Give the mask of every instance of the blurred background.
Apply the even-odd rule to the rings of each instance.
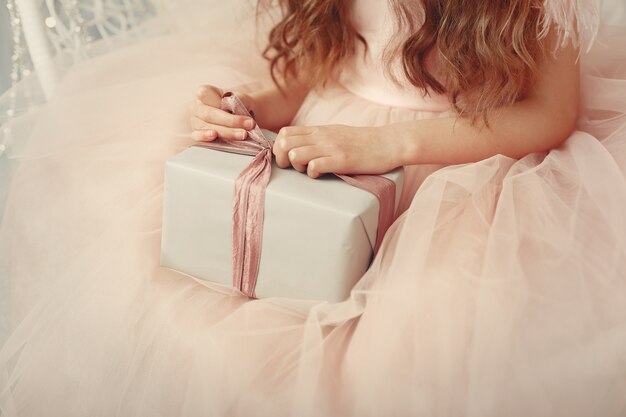
[[[96,21],[109,19],[111,23],[105,30],[105,36],[114,36],[121,31],[131,30],[135,27],[149,20],[164,10],[164,2],[157,0],[55,0],[22,0],[21,3],[30,3],[38,5],[40,16],[40,24],[50,39],[53,52],[57,53],[62,49],[66,50],[77,48],[67,33],[63,32],[64,29],[72,30],[72,24],[82,24],[83,33],[78,33],[78,43],[93,42],[102,39],[103,35]],[[13,38],[15,25],[12,25],[10,9],[13,4],[21,2],[18,0],[0,0],[0,96],[12,85],[11,75],[14,70],[13,63],[16,43]],[[602,12],[605,22],[612,24],[626,26],[626,0],[602,0]],[[28,75],[32,66],[27,50],[21,55]],[[72,7],[78,10],[82,21],[76,19],[76,12],[73,17]],[[56,19],[51,18],[51,9],[56,12]],[[22,37],[21,45],[26,49],[26,43]],[[23,18],[19,25],[23,30],[24,24]],[[124,23],[119,20],[119,16],[124,16]],[[95,16],[98,12],[100,7],[100,16]],[[63,25],[63,30],[57,30]]]
[[[13,50],[8,11],[6,4],[6,0],[2,1],[0,9],[0,94],[6,90],[10,85],[11,57]]]
[[[28,18],[36,17],[41,33],[48,36],[48,45],[55,54],[61,50],[76,49],[76,41],[84,43],[95,41],[130,30],[156,15],[160,1],[144,0],[0,0],[0,96],[12,85],[11,77],[15,48],[21,46],[27,49],[26,43],[31,41],[24,38],[24,28],[30,25],[32,30],[33,22],[27,22]],[[31,67],[28,50],[20,52],[26,68]],[[20,41],[15,41],[15,29],[22,31]],[[32,6],[29,10],[25,10],[27,4]]]
[[[167,31],[168,9],[186,1],[164,0],[0,0],[0,127],[14,117],[25,113],[43,103],[52,93],[65,71],[75,63],[154,34],[155,21],[160,22],[160,32]],[[20,89],[10,89],[19,81]]]

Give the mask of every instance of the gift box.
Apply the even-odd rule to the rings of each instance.
[[[257,128],[250,132],[251,142],[226,142],[219,140],[199,146],[190,147],[166,162],[161,251],[161,265],[184,273],[199,279],[239,288],[243,293],[256,298],[280,297],[338,302],[347,298],[352,288],[369,267],[374,250],[381,240],[379,235],[390,223],[402,189],[403,172],[402,167],[382,177],[374,176],[341,177],[328,175],[315,180],[292,169],[272,168],[271,147],[274,134]],[[247,114],[247,110],[236,97],[228,97],[222,105],[237,114]]]
[[[346,300],[351,289],[366,271],[371,261],[377,235],[379,202],[373,194],[348,184],[337,177],[327,176],[315,180],[292,169],[273,168],[266,191],[261,256],[255,291],[257,298],[278,297],[335,301]],[[232,286],[232,239],[234,184],[239,174],[249,163],[253,157],[192,146],[166,162],[165,173],[161,265],[201,279]],[[402,168],[385,175],[397,184],[396,205],[402,186]]]

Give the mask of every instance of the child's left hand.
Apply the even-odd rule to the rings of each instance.
[[[292,166],[300,172],[305,172],[312,178],[316,178],[326,173],[351,174],[382,174],[390,171],[401,165],[399,143],[392,138],[384,136],[384,129],[379,127],[353,127],[341,125],[302,127],[298,126],[286,127],[281,129],[274,143],[273,152],[276,158],[277,165],[282,168]]]

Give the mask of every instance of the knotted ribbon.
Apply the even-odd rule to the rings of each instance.
[[[257,125],[253,130],[248,132],[248,139],[243,141],[219,139],[209,142],[202,142],[195,145],[215,150],[245,155],[254,156],[253,160],[240,174],[235,182],[234,193],[232,241],[232,270],[233,286],[249,297],[256,298],[255,289],[260,265],[265,201],[265,193],[271,175],[272,159],[272,144]],[[383,176],[365,175],[335,175],[347,183],[374,194],[379,202],[378,230],[374,253],[378,251],[387,230],[393,221],[396,187],[393,181]],[[222,100],[222,108],[238,115],[251,116],[244,104],[234,95],[226,95]]]

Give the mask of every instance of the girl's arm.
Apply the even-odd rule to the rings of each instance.
[[[431,163],[454,164],[478,161],[500,153],[513,158],[520,158],[530,153],[549,150],[559,146],[574,130],[577,122],[579,105],[579,71],[577,63],[578,51],[572,47],[560,50],[556,58],[550,54],[540,69],[541,73],[534,87],[527,98],[512,105],[501,109],[490,119],[490,127],[473,126],[470,120],[462,118],[436,119],[390,125],[383,129],[388,137],[398,138],[402,149],[399,153],[402,165]]]
[[[556,55],[548,51],[539,71],[538,79],[526,98],[512,105],[500,109],[491,115],[487,128],[480,121],[474,124],[468,119],[456,117],[398,123],[376,128],[353,128],[345,126],[291,127],[282,129],[275,144],[274,151],[279,166],[307,167],[308,174],[313,177],[329,172],[344,173],[383,173],[402,165],[423,164],[454,164],[478,161],[499,154],[519,158],[534,152],[549,150],[560,145],[575,129],[579,105],[579,69],[577,64],[578,50],[572,46],[560,49]]]

